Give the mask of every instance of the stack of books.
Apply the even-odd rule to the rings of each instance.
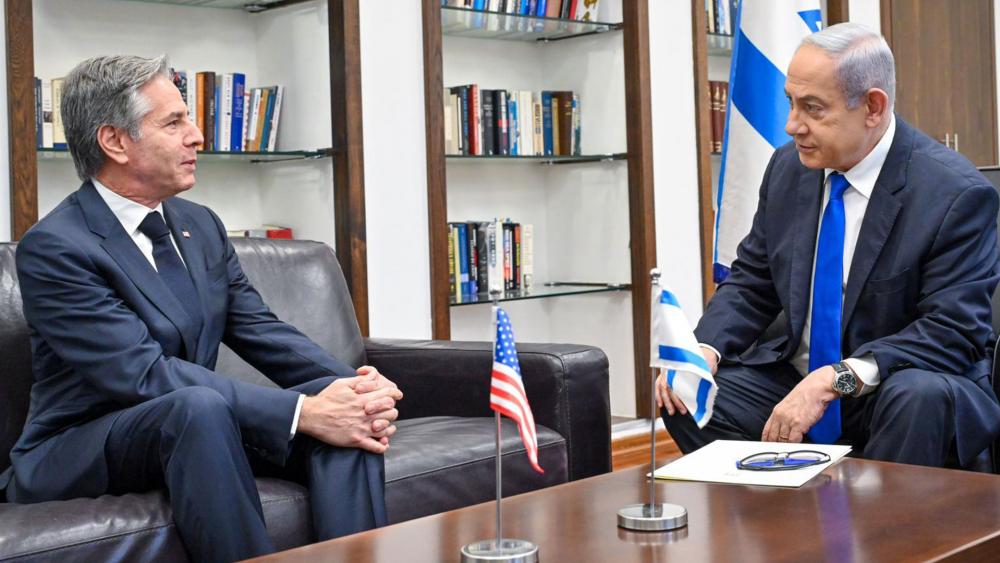
[[[711,103],[710,108],[711,123],[712,129],[711,148],[711,152],[719,155],[722,151],[723,139],[725,130],[726,116],[728,101],[728,91],[729,83],[724,81],[709,81]]]
[[[487,295],[491,287],[495,287],[504,292],[528,291],[532,286],[533,268],[533,228],[531,224],[523,224],[505,220],[455,222],[449,223],[448,242],[450,291],[457,303],[474,300],[477,295]]]
[[[557,156],[579,155],[581,136],[580,98],[571,91],[544,91],[488,90],[472,84],[445,89],[444,101],[445,152],[452,155]]]
[[[202,150],[224,152],[275,152],[284,87],[280,85],[246,89],[246,76],[242,73],[195,72],[170,69],[172,77],[188,107],[189,117],[200,129],[205,138]]]
[[[588,21],[597,21],[597,11],[599,0],[442,0],[442,6],[462,7],[477,10],[526,16],[544,17]]]
[[[248,229],[237,229],[227,230],[228,237],[233,238],[239,237],[254,238],[287,239],[293,239],[293,233],[291,228],[287,227],[272,225],[265,225],[260,227]]]
[[[36,148],[50,148],[63,149],[67,148],[64,130],[61,117],[61,101],[64,79],[60,78],[45,80],[34,77],[35,103]]]

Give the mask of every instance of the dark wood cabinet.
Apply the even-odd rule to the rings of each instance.
[[[961,153],[979,167],[998,163],[995,68],[994,11],[992,0],[881,0],[882,31],[894,52],[897,70],[896,112],[907,121]]]

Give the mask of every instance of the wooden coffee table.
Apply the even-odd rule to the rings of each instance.
[[[616,527],[617,508],[646,499],[648,466],[625,470],[504,499],[504,536],[530,540],[539,545],[541,561],[649,562],[654,561],[922,561],[927,560],[1000,561],[1000,476],[851,459],[843,459],[798,490],[688,482],[659,481],[656,489],[660,501],[682,504],[689,512],[689,526],[669,533],[627,532]],[[458,561],[461,545],[493,536],[495,504],[486,503],[263,557],[259,561],[431,562]]]

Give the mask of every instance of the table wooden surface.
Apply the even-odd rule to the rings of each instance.
[[[689,526],[669,533],[629,532],[616,527],[617,508],[647,499],[646,465],[504,499],[504,536],[531,540],[539,545],[541,561],[653,562],[662,561],[923,561],[927,560],[1000,561],[1000,476],[844,458],[799,489],[667,481],[657,481],[658,500],[680,504],[689,511]],[[461,545],[494,536],[495,503],[486,503],[263,557],[257,561],[431,562],[458,561]]]

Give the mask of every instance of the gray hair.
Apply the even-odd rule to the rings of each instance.
[[[895,76],[894,57],[887,43],[881,35],[870,28],[861,24],[848,22],[834,25],[805,37],[799,45],[812,45],[822,50],[836,61],[838,81],[847,101],[848,108],[853,109],[861,103],[870,89],[877,88],[886,92],[889,100],[889,110],[893,107],[895,99]]]
[[[158,75],[170,79],[165,55],[151,59],[132,56],[119,55],[96,57],[81,62],[66,76],[61,103],[61,113],[68,147],[80,178],[85,181],[95,176],[105,162],[105,155],[98,142],[98,130],[104,125],[110,125],[124,130],[135,140],[141,139],[141,122],[150,110],[149,101],[138,91]]]

